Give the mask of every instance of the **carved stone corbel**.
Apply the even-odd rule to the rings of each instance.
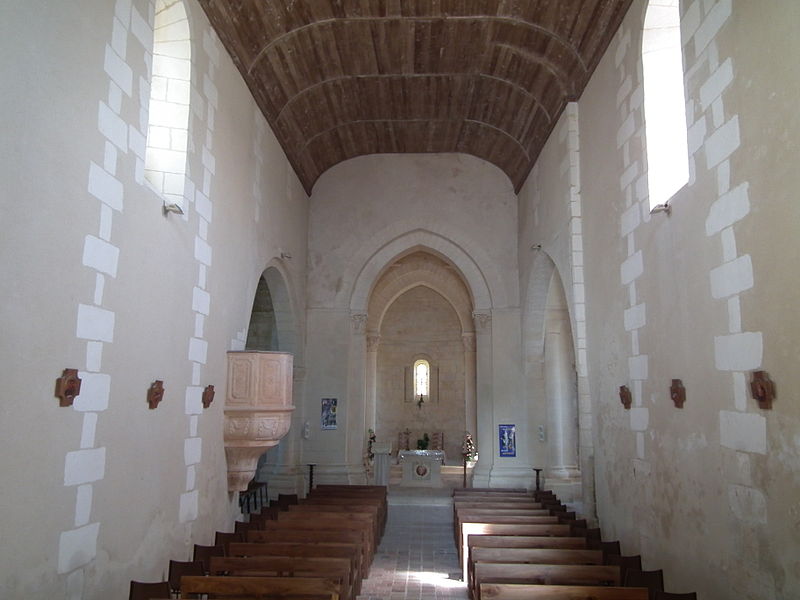
[[[351,313],[351,321],[353,333],[362,335],[366,334],[366,330],[368,315],[365,313]]]

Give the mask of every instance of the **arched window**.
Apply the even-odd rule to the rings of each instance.
[[[428,361],[424,359],[418,359],[413,366],[414,388],[414,394],[415,398],[419,398],[421,396],[426,400],[430,394],[430,365]]]
[[[685,113],[684,81],[680,29],[679,0],[650,0],[645,17],[642,44],[645,125],[648,171],[649,200],[651,208],[667,202],[689,179],[687,133]]]
[[[155,7],[153,59],[149,109],[149,120],[145,161],[145,178],[166,201],[182,207],[185,181],[190,107],[191,67],[191,46],[189,24],[186,11],[182,0],[156,0]]]

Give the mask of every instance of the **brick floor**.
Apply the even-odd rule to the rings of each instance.
[[[363,581],[359,600],[466,600],[468,596],[465,585],[460,579],[460,572],[453,534],[451,490],[427,491],[402,490],[389,488],[389,514],[385,533],[379,546],[368,578]]]

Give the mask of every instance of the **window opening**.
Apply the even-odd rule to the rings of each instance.
[[[156,0],[155,9],[153,58],[149,108],[149,116],[145,162],[145,178],[155,190],[163,196],[167,202],[183,206],[183,201],[186,167],[191,88],[191,44],[188,17],[182,0]]]
[[[415,361],[413,370],[414,374],[414,394],[415,398],[427,399],[429,397],[430,387],[430,365],[428,361],[423,359]]]
[[[684,78],[680,30],[679,0],[650,0],[645,17],[642,46],[645,126],[648,172],[649,203],[651,208],[664,204],[689,180],[687,132],[685,113]]]

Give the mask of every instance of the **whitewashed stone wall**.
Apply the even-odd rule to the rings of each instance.
[[[8,370],[0,432],[4,447],[0,467],[7,480],[0,493],[0,530],[18,542],[0,549],[0,597],[111,598],[126,594],[130,580],[162,580],[170,558],[188,559],[193,543],[211,544],[215,530],[229,530],[239,508],[227,492],[222,435],[222,407],[225,388],[225,350],[246,330],[258,275],[284,249],[295,258],[285,266],[294,301],[304,298],[307,198],[197,3],[187,2],[192,42],[189,142],[182,215],[162,216],[163,200],[144,179],[145,132],[148,124],[153,6],[146,0],[120,0],[82,5],[25,2],[8,8],[0,25],[4,55],[17,58],[3,64],[3,74],[16,82],[4,97],[13,120],[3,139],[5,193],[1,201],[7,232],[0,241],[2,277],[13,296],[0,315],[3,338],[0,355]],[[53,393],[54,380],[66,366],[80,369],[83,389],[73,408],[59,408]],[[155,379],[164,380],[165,398],[156,410],[147,409],[146,390]],[[208,383],[216,385],[217,398],[208,410],[200,406],[200,392]],[[258,179],[253,147],[257,144],[266,167]],[[281,223],[257,226],[252,218],[258,204],[263,218]]]

